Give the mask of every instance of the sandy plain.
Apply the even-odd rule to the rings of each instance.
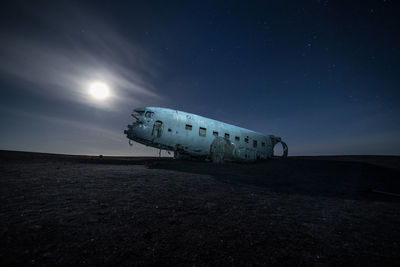
[[[250,266],[265,265],[308,266],[395,266],[400,264],[400,157],[384,156],[290,157],[286,159],[244,164],[235,163],[219,164],[158,158],[75,156],[7,151],[0,151],[0,266],[140,266],[144,265],[181,266]]]

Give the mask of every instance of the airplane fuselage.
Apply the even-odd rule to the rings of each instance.
[[[148,146],[170,151],[174,151],[176,157],[187,156],[208,158],[214,161],[244,160],[254,160],[270,158],[274,156],[273,149],[276,143],[281,142],[284,149],[284,156],[287,156],[287,146],[282,142],[280,138],[272,135],[266,135],[250,130],[194,114],[166,108],[154,107],[136,108],[132,114],[137,120],[132,124],[128,126],[128,130],[123,131],[129,139]]]

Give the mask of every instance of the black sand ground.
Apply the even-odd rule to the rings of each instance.
[[[72,265],[106,266],[159,265],[249,265],[326,266],[354,265],[356,266],[400,266],[400,197],[382,194],[377,191],[400,194],[400,157],[355,156],[339,157],[296,157],[259,163],[218,165],[202,162],[187,162],[154,158],[122,158],[70,156],[0,151],[0,265],[38,266]]]

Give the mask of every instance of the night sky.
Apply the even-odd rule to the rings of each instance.
[[[138,144],[130,147],[123,131],[132,120],[131,109],[144,106],[161,106],[190,112],[261,132],[280,136],[288,143],[290,155],[365,154],[400,154],[400,9],[396,1],[320,1],[158,1],[95,1],[91,2],[29,1],[2,2],[0,17],[0,149],[79,154],[130,155],[158,155],[158,151]],[[88,93],[92,81],[102,81],[110,87],[110,97],[97,101]]]

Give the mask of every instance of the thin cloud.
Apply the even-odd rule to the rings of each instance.
[[[157,74],[156,68],[151,64],[151,57],[145,50],[135,45],[115,30],[108,24],[92,15],[85,13],[83,8],[60,7],[63,13],[43,16],[43,11],[32,12],[34,16],[46,23],[51,30],[57,33],[55,37],[40,35],[35,36],[10,34],[5,33],[1,34],[0,57],[0,73],[12,76],[21,82],[27,82],[31,84],[31,88],[40,94],[96,106],[107,109],[117,109],[122,105],[133,105],[145,102],[160,101],[161,97],[154,88],[152,81]],[[111,88],[111,97],[100,104],[92,99],[88,93],[89,84],[97,80],[105,81]]]

